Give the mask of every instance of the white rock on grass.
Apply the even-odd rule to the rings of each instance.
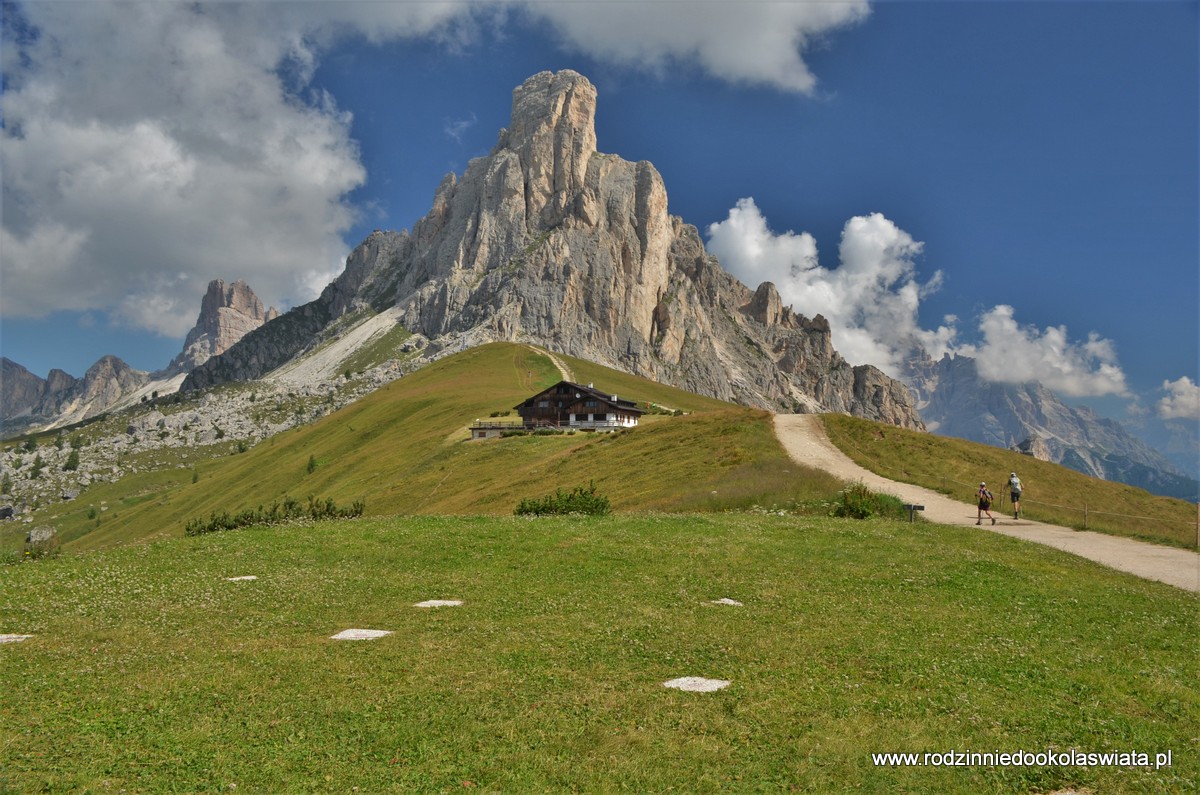
[[[33,637],[32,635],[14,634],[0,634],[0,644],[5,643],[15,643],[23,641]]]
[[[344,630],[330,637],[330,639],[339,640],[370,640],[380,638],[392,634],[392,632],[384,630],[360,629],[353,628]]]
[[[423,608],[449,607],[456,606],[460,606],[464,603],[460,600],[438,600],[434,599],[414,604],[414,607]]]
[[[713,604],[734,606],[743,606],[742,602],[729,598],[720,598],[722,599],[713,600],[712,602]]]
[[[676,689],[687,692],[712,692],[723,689],[732,683],[727,680],[708,679],[701,677],[682,677],[662,683],[664,687]]]
[[[243,576],[227,577],[226,580],[231,582],[246,581],[253,581],[259,578],[255,575],[245,575]]]

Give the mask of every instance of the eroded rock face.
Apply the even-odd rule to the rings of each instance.
[[[32,373],[21,365],[5,357],[0,357],[0,418],[11,418],[29,413],[41,398],[47,381]]]
[[[21,377],[21,372],[28,373],[24,368],[5,360],[5,378],[11,373],[17,374],[23,391],[21,397],[23,403],[5,403],[4,421],[23,416],[30,418],[32,427],[53,423],[65,417],[77,421],[95,416],[103,412],[150,381],[151,374],[135,369],[116,356],[104,356],[89,368],[82,378],[76,378],[59,369],[51,370],[45,381],[30,374],[28,378]]]
[[[186,337],[183,350],[169,365],[168,371],[176,373],[188,372],[214,356],[225,352],[250,332],[280,315],[274,308],[267,309],[246,282],[239,280],[230,285],[219,279],[209,283],[196,324]]]
[[[471,161],[460,179],[450,175],[438,186],[430,212],[407,233],[375,232],[351,254],[345,272],[314,302],[300,309],[323,323],[362,307],[398,307],[404,327],[428,337],[435,350],[442,340],[528,341],[700,393],[775,410],[842,411],[909,427],[923,427],[906,388],[873,367],[850,367],[833,348],[827,322],[795,315],[770,284],[753,292],[729,274],[706,252],[697,229],[668,213],[667,192],[659,172],[648,162],[633,163],[595,150],[596,89],[579,73],[564,71],[534,75],[513,92],[511,123],[488,155]],[[260,377],[288,351],[300,352],[309,323],[292,322],[297,333],[282,334],[291,312],[192,373],[184,389],[211,385],[234,373],[239,378]]]

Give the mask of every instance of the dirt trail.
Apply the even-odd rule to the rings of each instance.
[[[985,515],[983,529],[1050,546],[1137,576],[1166,583],[1193,592],[1200,592],[1200,554],[1187,550],[1156,545],[1131,539],[1008,517],[994,510],[997,524],[991,527]],[[893,481],[862,468],[834,446],[827,436],[817,415],[775,415],[775,429],[778,437],[791,458],[800,464],[824,470],[846,481],[860,481],[875,490],[895,495],[905,502],[925,505],[923,515],[930,521],[943,524],[975,526],[977,510],[973,505],[956,501],[939,493],[913,485]]]

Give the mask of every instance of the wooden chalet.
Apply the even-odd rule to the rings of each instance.
[[[585,386],[564,380],[528,398],[514,408],[521,418],[520,423],[510,423],[477,421],[471,429],[473,439],[500,435],[504,430],[550,428],[601,431],[609,431],[636,426],[644,410],[637,407],[636,403],[596,389],[590,384]]]

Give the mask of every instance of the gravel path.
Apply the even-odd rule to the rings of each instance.
[[[1200,592],[1200,554],[1188,550],[1162,546],[1121,537],[1073,529],[1022,519],[1018,521],[992,510],[998,524],[992,526],[985,521],[982,529],[1050,546],[1137,576],[1166,583],[1193,592]],[[784,448],[797,463],[824,470],[843,480],[860,481],[875,490],[895,495],[905,502],[925,505],[924,518],[940,524],[975,526],[977,512],[974,505],[956,501],[942,494],[920,487],[890,480],[861,467],[834,446],[827,436],[818,415],[775,415],[775,430]]]

